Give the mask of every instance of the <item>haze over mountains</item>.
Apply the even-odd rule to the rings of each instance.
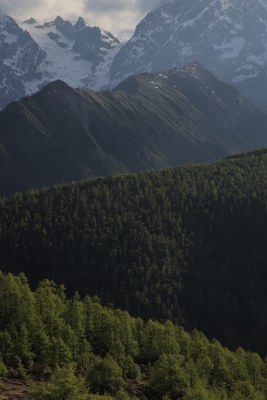
[[[120,42],[111,34],[97,27],[89,27],[81,17],[75,24],[58,17],[53,21],[40,25],[33,17],[23,22],[20,27],[11,17],[0,15],[0,66],[1,70],[0,93],[0,109],[5,107],[11,101],[36,92],[47,83],[60,79],[75,87],[89,87],[97,89],[106,85],[109,80],[109,66],[114,56],[120,47]]]
[[[265,85],[261,89],[256,86],[254,91],[251,83],[256,83],[266,71],[267,57],[267,2],[260,0],[241,0],[237,1],[217,0],[182,0],[170,1],[166,0],[155,10],[147,15],[139,24],[132,39],[122,48],[115,58],[111,68],[111,81],[124,79],[127,75],[145,71],[158,71],[175,67],[181,67],[194,60],[201,62],[206,68],[225,81],[240,86],[258,105],[266,105],[266,99],[261,98],[261,94],[266,92]]]
[[[266,71],[267,59],[267,6],[265,1],[261,0],[252,1],[248,0],[233,1],[219,0],[177,0],[173,1],[163,1],[160,6],[149,13],[138,25],[132,38],[123,46],[110,34],[99,28],[87,27],[81,17],[75,25],[58,17],[53,21],[41,25],[32,18],[21,25],[22,29],[30,32],[31,36],[27,35],[8,17],[1,17],[0,32],[0,52],[4,48],[7,53],[2,59],[2,68],[5,78],[1,88],[2,99],[0,107],[4,107],[11,99],[15,100],[36,90],[44,84],[56,79],[63,79],[68,85],[98,89],[113,87],[131,75],[142,72],[157,72],[176,67],[180,68],[195,60],[201,63],[218,77],[227,82],[235,85],[256,104],[267,109]],[[24,52],[20,45],[21,38],[29,47],[33,47],[32,56],[28,56],[28,65],[22,69]],[[36,60],[36,53],[40,54]],[[18,87],[17,92],[13,87]]]
[[[162,168],[188,162],[199,162],[215,160],[234,152],[267,145],[267,116],[245,98],[240,95],[236,89],[218,80],[199,64],[193,63],[180,70],[175,69],[158,74],[145,73],[129,78],[112,91],[96,92],[85,90],[74,90],[61,81],[57,81],[43,88],[40,92],[17,103],[10,104],[0,115],[0,194],[7,194],[20,190],[42,187],[57,183],[80,179],[90,176],[108,175],[121,172],[138,171],[154,168]]]

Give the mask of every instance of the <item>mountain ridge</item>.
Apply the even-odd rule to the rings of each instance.
[[[267,27],[265,22],[267,15],[267,8],[265,2],[260,0],[253,2],[246,0],[228,3],[222,0],[202,0],[197,2],[191,0],[162,1],[159,6],[144,17],[137,26],[133,36],[114,58],[110,74],[112,85],[116,85],[121,80],[130,75],[143,72],[155,72],[176,67],[180,68],[194,60],[198,61],[219,78],[238,87],[246,95],[259,106],[264,108],[266,104],[266,80],[260,85],[262,71],[266,71],[267,59],[266,43],[267,37]],[[257,88],[253,90],[253,85],[257,85]]]
[[[0,172],[2,194],[8,194],[15,190],[24,190],[87,177],[91,175],[107,175],[124,172],[137,171],[154,168],[162,168],[188,162],[212,161],[234,152],[267,145],[267,116],[239,94],[237,90],[218,80],[196,63],[192,63],[186,69],[167,71],[157,74],[143,74],[131,77],[112,91],[97,92],[81,89],[74,90],[60,80],[48,85],[32,97],[26,97],[21,102],[10,104],[0,115],[0,143],[3,149],[0,158],[3,167]]]
[[[267,56],[266,42],[267,38],[267,8],[264,1],[256,0],[255,4],[249,0],[227,3],[222,0],[202,0],[198,2],[191,0],[176,0],[162,2],[151,10],[138,24],[132,38],[123,45],[111,34],[96,27],[89,27],[83,18],[79,17],[75,24],[63,19],[59,16],[52,21],[41,24],[31,17],[19,26],[29,31],[36,44],[46,52],[45,62],[37,65],[37,77],[30,73],[25,81],[23,74],[12,67],[15,62],[16,57],[20,58],[19,52],[10,59],[4,60],[4,66],[0,67],[5,80],[2,84],[2,108],[11,101],[35,92],[47,83],[57,79],[65,80],[70,86],[85,87],[96,90],[104,90],[115,87],[129,76],[145,72],[158,72],[182,67],[195,60],[201,63],[219,78],[237,87],[241,92],[262,109],[267,110],[266,86]],[[0,49],[6,39],[1,33],[4,24],[0,24]],[[14,89],[19,87],[18,94]],[[30,59],[34,62],[34,54]]]
[[[265,356],[267,351],[266,340],[267,324],[265,319],[267,303],[266,279],[267,161],[266,148],[214,163],[182,166],[165,170],[84,180],[80,182],[54,186],[44,190],[31,190],[24,194],[18,193],[9,198],[0,198],[0,246],[2,271],[19,274],[23,270],[34,285],[42,279],[52,279],[67,286],[72,294],[77,290],[83,295],[97,295],[104,304],[112,304],[145,319],[171,320],[191,331],[196,328],[202,331],[211,339],[215,337],[234,351],[240,346]]]

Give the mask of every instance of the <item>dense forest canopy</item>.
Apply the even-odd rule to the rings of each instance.
[[[77,288],[81,294],[98,295],[104,304],[113,304],[145,319],[154,318],[164,322],[167,318],[190,330],[196,328],[203,331],[209,338],[215,337],[233,349],[243,345],[246,349],[260,352],[264,357],[267,352],[266,338],[267,334],[267,278],[266,264],[267,256],[267,159],[265,149],[231,158],[214,164],[192,165],[160,171],[93,179],[67,185],[55,186],[43,191],[32,190],[25,194],[17,193],[12,198],[0,198],[0,241],[1,267],[4,272],[26,273],[32,283],[37,283],[39,279],[49,278],[66,285],[72,294]]]
[[[150,320],[146,323],[141,318],[133,318],[126,312],[101,306],[97,300],[88,296],[81,299],[77,292],[72,298],[66,298],[64,286],[48,280],[40,281],[35,291],[31,290],[23,273],[18,276],[0,273],[0,377],[11,375],[25,379],[38,376],[40,381],[31,388],[27,396],[27,400],[125,400],[139,397],[143,399],[224,400],[264,400],[267,394],[267,365],[257,354],[244,351],[241,347],[234,353],[225,348],[216,340],[209,342],[203,334],[195,330],[191,334],[168,321],[163,324]]]

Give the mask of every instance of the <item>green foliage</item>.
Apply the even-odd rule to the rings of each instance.
[[[165,399],[202,400],[264,400],[267,392],[267,365],[257,354],[245,351],[240,347],[235,353],[225,348],[216,340],[210,341],[202,334],[195,330],[190,334],[169,321],[163,324],[151,320],[146,323],[139,318],[131,318],[127,312],[101,306],[96,300],[87,296],[83,300],[76,294],[70,299],[65,298],[63,287],[46,280],[40,283],[33,293],[26,281],[12,275],[0,274],[0,294],[5,290],[5,295],[1,301],[5,301],[5,307],[0,303],[2,314],[0,334],[0,376],[5,376],[9,369],[18,377],[25,379],[37,374],[48,380],[34,386],[29,393],[28,400],[129,400],[141,395],[144,399],[151,396],[157,400]],[[11,307],[14,292],[23,305],[27,299],[29,315],[22,323],[22,318],[25,314],[24,307]],[[5,315],[5,308],[11,314]]]
[[[115,393],[119,389],[123,382],[122,377],[122,370],[117,363],[112,357],[108,356],[103,359],[97,356],[95,360],[88,373],[88,382],[93,392],[103,394],[107,392],[111,393]]]
[[[64,368],[57,367],[47,383],[39,383],[32,387],[27,397],[27,400],[89,400],[89,396],[88,389],[85,382],[85,379],[79,376],[75,375],[75,366],[71,364],[67,364]]]
[[[116,399],[112,396],[107,394],[103,395],[95,394],[90,393],[89,398],[89,400],[114,400]]]
[[[149,381],[151,386],[159,397],[166,395],[171,399],[176,399],[184,396],[189,386],[188,376],[186,376],[185,368],[185,364],[183,358],[175,356],[171,354],[163,354],[154,365],[151,369],[150,374]]]
[[[256,392],[254,387],[248,382],[237,382],[234,386],[231,393],[231,400],[263,400],[264,398],[262,394]]]
[[[192,388],[188,390],[186,394],[183,398],[183,400],[210,400],[214,399],[213,393],[210,392],[205,389],[206,388],[200,387],[196,387],[198,388]]]
[[[233,349],[240,346],[266,354],[267,323],[264,312],[267,308],[265,263],[267,258],[267,194],[266,190],[267,172],[267,158],[265,152],[257,152],[209,165],[192,165],[163,171],[90,180],[75,184],[58,186],[42,191],[32,191],[9,198],[0,198],[0,241],[1,263],[6,270],[18,273],[22,270],[28,274],[34,284],[47,277],[61,283],[62,278],[72,294],[78,289],[81,294],[98,295],[105,304],[113,304],[145,319],[153,318],[161,321],[169,319],[184,326],[188,330],[195,328],[202,330],[210,337],[215,337]],[[57,315],[63,307],[64,299],[64,287],[56,288],[49,280],[42,283],[34,296],[39,308],[28,310],[27,305],[31,300],[25,277],[16,278],[9,276],[10,300],[6,298],[5,289],[0,293],[2,322],[8,323],[15,308],[20,310],[16,329],[19,336],[19,323],[27,321],[35,325],[37,311],[57,332],[63,329]],[[93,339],[94,345],[102,349],[104,342],[117,361],[118,340],[108,341],[109,314],[102,310],[97,320],[90,321],[75,295],[64,311],[70,327],[78,331],[81,337],[84,333],[84,325],[97,327],[98,333]],[[150,339],[143,345],[152,362],[158,355],[155,350],[160,341],[165,350],[174,346],[173,339],[164,336],[164,328],[152,324],[148,327]],[[135,357],[136,349],[127,327],[123,334],[128,337],[128,348],[124,350]],[[15,280],[19,280],[25,292],[25,301],[17,289]],[[21,348],[21,356],[31,361],[33,355]],[[55,336],[55,332],[47,331],[48,336]],[[46,341],[44,336],[35,339]],[[73,343],[72,353],[78,344]],[[31,336],[34,329],[27,332]],[[89,307],[99,307],[95,304]]]
[[[6,377],[8,372],[6,367],[1,358],[0,356],[0,377]]]

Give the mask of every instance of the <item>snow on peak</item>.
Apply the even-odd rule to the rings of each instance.
[[[162,0],[157,7],[149,13],[138,25],[133,37],[117,55],[111,68],[111,77],[114,86],[127,76],[142,72],[156,72],[162,70],[171,69],[176,67],[180,68],[194,60],[200,62],[209,70],[224,80],[232,83],[249,78],[258,74],[263,67],[267,68],[267,0]]]
[[[120,49],[119,42],[113,35],[99,28],[92,28],[88,26],[83,18],[79,17],[75,24],[65,20],[61,17],[57,16],[54,21],[44,23],[43,25],[33,24],[26,28],[35,41],[46,54],[46,58],[40,70],[41,70],[45,80],[50,80],[60,79],[64,81],[68,84],[75,87],[87,87],[97,89],[104,87],[109,83],[109,71],[110,65],[115,55]]]
[[[0,13],[0,30],[2,30],[4,26],[8,24],[9,25],[14,25],[12,26],[16,25],[16,23],[13,18],[7,15],[3,14]]]
[[[95,89],[102,89],[107,87],[110,81],[109,76],[110,65],[121,46],[119,42],[112,34],[101,29],[89,27],[81,16],[74,25],[69,21],[65,21],[62,17],[58,16],[52,21],[41,24],[32,17],[22,22],[20,26],[10,17],[0,14],[0,52],[1,56],[0,71],[1,78],[0,83],[0,109],[10,102],[26,95],[32,94],[48,83],[59,79],[74,87],[85,87]]]

